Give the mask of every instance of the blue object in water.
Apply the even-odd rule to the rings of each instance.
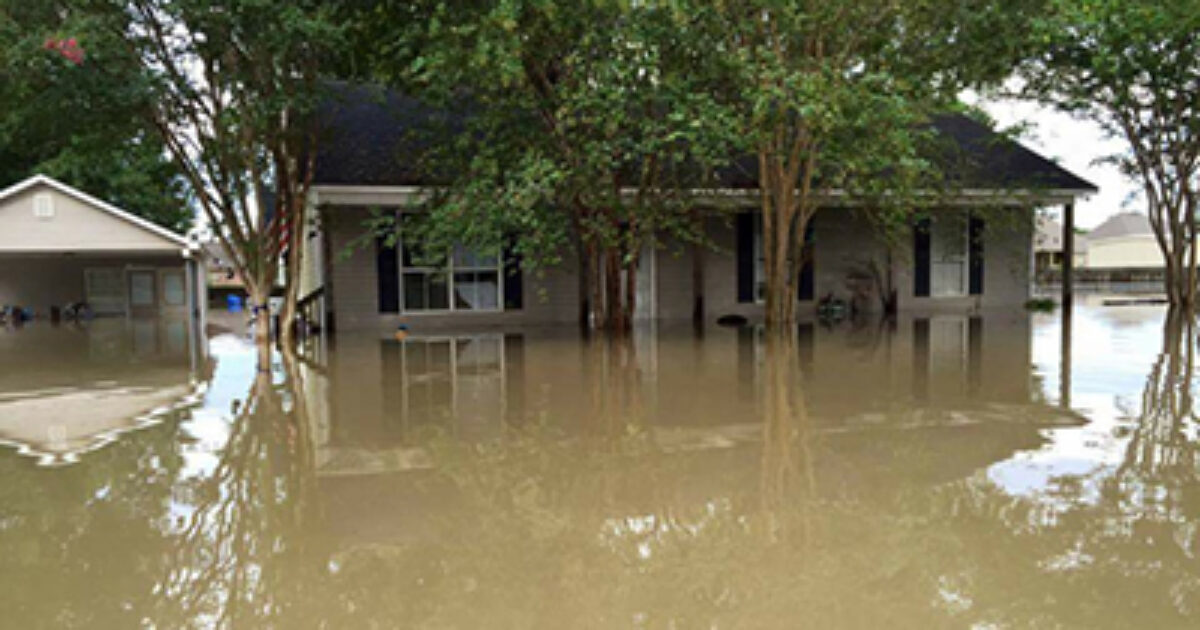
[[[240,296],[231,293],[227,298],[227,311],[233,313],[241,312],[243,308],[242,300]]]

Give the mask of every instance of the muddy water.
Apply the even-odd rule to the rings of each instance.
[[[522,330],[460,334],[415,334],[404,340],[349,334],[257,371],[252,348],[230,334],[211,339],[211,362],[197,362],[170,331],[99,322],[90,328],[0,330],[0,348],[13,368],[0,375],[0,501],[0,627],[561,628],[1195,627],[1200,621],[1200,472],[1192,400],[1195,330],[1153,307],[1077,308],[1068,331],[1069,366],[1062,365],[1064,329],[1057,315],[994,315],[804,326],[783,342],[752,330],[647,328],[625,343],[581,339],[569,330]]]

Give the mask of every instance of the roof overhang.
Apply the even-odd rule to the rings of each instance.
[[[978,189],[960,189],[952,191],[926,191],[913,194],[914,203],[921,206],[994,207],[1040,206],[1065,204],[1096,193],[1095,189],[1014,189],[1000,190]],[[314,185],[314,201],[319,205],[348,206],[415,206],[429,199],[438,188],[418,186]],[[696,205],[724,208],[759,207],[761,196],[757,189],[697,189],[689,192]],[[824,207],[861,207],[870,204],[841,190],[830,190],[817,195],[817,204]],[[622,194],[631,197],[636,196],[637,190],[622,189]]]

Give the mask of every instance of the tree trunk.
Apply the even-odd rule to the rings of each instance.
[[[621,307],[623,330],[631,329],[634,320],[637,302],[638,269],[640,264],[640,254],[634,253],[624,265],[625,288],[624,302]]]
[[[258,278],[250,282],[247,288],[249,293],[255,344],[257,349],[258,369],[262,371],[269,369],[271,350],[270,315],[268,305],[271,283],[262,278]]]
[[[705,319],[705,310],[704,287],[705,282],[704,265],[705,261],[703,248],[698,244],[692,244],[692,283],[693,305],[692,314],[693,324],[698,327],[702,327]]]
[[[627,328],[627,323],[624,318],[624,312],[622,294],[622,269],[620,253],[618,249],[609,247],[604,253],[605,283],[605,327],[612,332],[624,332]]]

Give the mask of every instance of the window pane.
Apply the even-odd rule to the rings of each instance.
[[[498,271],[486,271],[484,272],[464,272],[455,274],[455,308],[469,310],[489,310],[498,308],[499,302],[499,282]]]
[[[424,310],[429,308],[426,297],[427,291],[427,279],[426,274],[422,273],[403,273],[404,293],[404,306],[405,310]]]
[[[476,291],[475,274],[472,272],[456,273],[454,278],[455,284],[455,308],[461,310],[472,310],[478,308],[476,305]]]
[[[137,271],[130,273],[130,301],[132,305],[140,307],[151,306],[155,305],[155,280],[153,272],[147,272]]]
[[[453,253],[454,266],[460,268],[494,267],[498,267],[498,257],[493,253],[490,254],[469,249],[460,244],[456,244]]]
[[[438,310],[444,310],[449,308],[449,297],[448,278],[446,273],[432,273],[428,275],[429,291],[429,309]]]
[[[163,275],[163,288],[164,300],[167,305],[174,306],[184,306],[186,299],[183,272],[168,272]]]
[[[930,234],[931,272],[932,295],[936,297],[965,296],[967,289],[967,227],[964,214],[947,212],[932,222]]]
[[[476,275],[478,308],[485,309],[495,309],[499,307],[499,295],[500,291],[499,280],[499,272],[494,271],[476,272]]]

